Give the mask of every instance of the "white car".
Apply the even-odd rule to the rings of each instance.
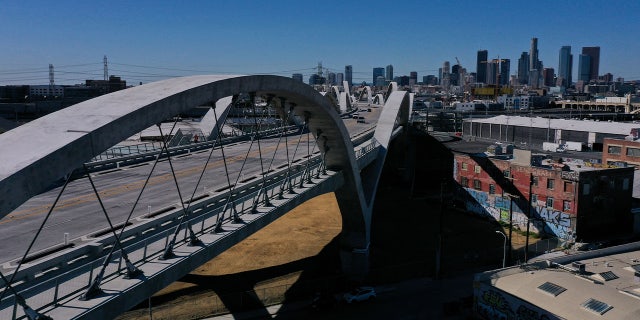
[[[376,297],[376,295],[375,291],[373,287],[359,287],[349,292],[344,294],[344,300],[348,303],[363,301],[371,299]]]

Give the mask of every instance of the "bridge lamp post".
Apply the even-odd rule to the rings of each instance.
[[[496,230],[495,232],[500,234],[504,237],[503,246],[503,259],[502,268],[505,268],[506,262],[506,246],[507,236],[501,231]]]

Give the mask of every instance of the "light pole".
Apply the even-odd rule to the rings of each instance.
[[[503,261],[502,268],[505,268],[506,264],[506,246],[507,236],[501,231],[496,230],[495,232],[500,234],[504,237],[503,250]]]

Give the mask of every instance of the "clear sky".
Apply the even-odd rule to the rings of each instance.
[[[426,74],[436,74],[445,60],[455,64],[457,57],[468,72],[475,72],[477,50],[487,49],[491,58],[511,59],[511,75],[517,72],[517,60],[523,51],[529,51],[531,37],[538,37],[539,58],[545,66],[558,69],[559,47],[570,44],[574,58],[574,79],[576,79],[578,57],[583,46],[601,46],[600,75],[609,72],[626,80],[640,79],[640,1],[549,0],[533,1],[454,0],[354,1],[307,1],[303,0],[235,1],[200,0],[178,1],[145,0],[125,1],[58,1],[4,0],[0,7],[0,29],[2,33],[0,52],[0,85],[17,84],[48,84],[48,64],[54,64],[56,84],[73,84],[103,77],[103,55],[108,57],[110,75],[120,76],[130,84],[192,74],[276,74],[288,76],[296,72],[304,74],[305,83],[319,61],[332,72],[344,72],[344,65],[353,65],[354,82],[371,81],[373,67],[394,66],[394,75],[408,75],[410,71],[418,71],[419,81]]]

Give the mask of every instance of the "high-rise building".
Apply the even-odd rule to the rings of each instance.
[[[578,81],[582,81],[586,84],[589,82],[591,74],[591,56],[584,54],[580,54],[579,56],[578,69]]]
[[[351,86],[353,85],[352,79],[353,81],[352,75],[353,77],[353,72],[352,65],[346,65],[345,68],[345,79],[348,83],[350,87]]]
[[[522,53],[518,61],[518,70],[517,75],[519,84],[524,85],[524,84],[528,84],[529,72],[530,69],[529,64],[529,54],[526,52],[522,52]]]
[[[529,55],[529,65],[530,69],[529,76],[529,85],[533,88],[539,88],[539,77],[541,69],[541,64],[538,58],[538,49],[537,47],[538,43],[538,39],[534,37],[531,40],[531,45]]]
[[[505,85],[503,86],[509,85],[510,64],[510,59],[501,59],[500,62],[500,85]]]
[[[492,85],[498,84],[499,68],[500,63],[498,59],[494,59],[487,63],[486,74],[486,83]]]
[[[571,46],[562,46],[560,50],[559,56],[558,77],[561,82],[561,86],[566,87],[570,87],[572,83],[572,72],[573,56],[571,53]]]
[[[295,80],[302,82],[303,82],[303,75],[299,73],[294,73],[293,75],[292,73],[292,78]]]
[[[600,49],[600,47],[583,47],[582,50],[582,54],[584,55],[588,55],[590,58],[590,63],[589,67],[590,72],[589,79],[590,80],[598,81],[599,71]]]
[[[336,83],[336,74],[332,72],[329,72],[327,75],[327,84],[330,85],[335,85]]]
[[[418,83],[417,78],[418,80],[418,75],[416,71],[412,71],[410,72],[409,81],[409,85],[412,86],[417,84]]]
[[[447,88],[451,85],[450,68],[450,62],[448,61],[444,61],[443,63],[441,75],[441,85],[446,88]]]
[[[375,67],[377,68],[373,68],[373,77],[372,84],[377,85],[376,82],[378,76],[382,76],[384,79],[385,73],[385,69],[381,67]]]
[[[342,86],[343,84],[344,78],[344,74],[342,73],[337,73],[336,76],[336,83],[337,85]]]
[[[477,53],[477,59],[476,78],[476,82],[483,83],[487,83],[486,70],[487,72],[488,51],[486,50],[479,50]]]
[[[393,81],[393,66],[391,65],[387,65],[386,68],[386,78],[385,78],[387,82],[389,82]]]
[[[380,87],[384,87],[386,85],[386,81],[384,76],[382,75],[376,77],[376,81],[374,81],[375,86]]]
[[[551,87],[555,85],[554,79],[555,73],[554,75],[555,71],[553,68],[544,68],[543,71],[544,86],[549,87]]]

